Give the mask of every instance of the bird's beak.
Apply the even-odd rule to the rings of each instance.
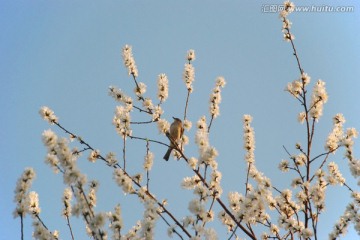
[[[177,118],[173,117],[171,117],[175,120]]]

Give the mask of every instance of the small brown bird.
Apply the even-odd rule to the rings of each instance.
[[[163,158],[164,160],[168,161],[168,160],[170,156],[171,152],[175,146],[173,143],[174,141],[175,143],[182,137],[184,130],[183,125],[181,120],[177,118],[173,117],[174,121],[170,126],[170,130],[167,136],[173,140],[171,141],[170,142],[170,146],[167,151]]]

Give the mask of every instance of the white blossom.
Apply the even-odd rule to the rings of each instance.
[[[49,130],[45,130],[42,135],[42,140],[45,146],[49,149],[53,149],[56,145],[58,138],[57,136],[52,130],[48,129]]]
[[[152,110],[154,107],[152,100],[149,98],[145,98],[143,102],[143,106],[150,111],[152,111]]]
[[[185,119],[183,122],[183,126],[185,130],[186,129],[187,131],[191,131],[190,130],[192,126],[192,122],[189,120]]]
[[[132,180],[122,169],[118,169],[117,167],[114,172],[114,178],[117,184],[121,187],[125,194],[128,193],[132,193],[135,191],[133,187]]]
[[[125,67],[128,69],[128,74],[133,76],[136,77],[138,76],[138,71],[132,52],[132,47],[128,45],[125,45],[122,50],[122,55]]]
[[[71,201],[72,199],[72,192],[70,188],[65,188],[63,195],[62,201],[63,201],[64,206],[62,214],[63,216],[70,217],[72,213]]]
[[[195,142],[197,145],[199,149],[200,155],[204,152],[206,151],[206,150],[209,146],[208,134],[207,129],[206,119],[203,115],[197,123],[197,129],[198,129],[195,136]]]
[[[154,107],[152,115],[152,120],[155,121],[159,119],[163,113],[164,112],[162,108],[160,108],[162,107],[158,105]]]
[[[235,223],[229,215],[230,214],[228,214],[223,210],[222,210],[218,213],[218,217],[222,224],[226,226],[227,226],[227,228],[228,232],[232,231],[236,225]]]
[[[330,162],[328,165],[329,177],[328,175],[327,181],[332,185],[338,184],[343,185],[345,183],[345,179],[342,175],[338,168],[338,165],[334,162]]]
[[[289,33],[284,33],[284,35],[283,36],[285,41],[289,42],[294,40],[295,38],[295,36],[293,34]]]
[[[190,212],[197,216],[204,216],[206,213],[205,207],[204,204],[203,205],[199,199],[194,199],[190,201],[188,208]]]
[[[159,216],[157,212],[156,205],[156,204],[153,200],[149,200],[144,203],[145,209],[142,223],[141,224],[142,228],[141,229],[141,236],[144,238],[142,239],[149,240],[154,239],[155,223]]]
[[[195,78],[195,72],[194,68],[191,63],[186,63],[184,66],[183,79],[188,90],[188,91],[192,92],[193,88],[192,84]]]
[[[120,231],[123,227],[123,220],[121,216],[121,209],[119,204],[115,206],[114,212],[109,212],[107,215],[108,218],[110,222],[109,227],[112,232],[113,232],[112,239],[120,239]]]
[[[90,219],[89,224],[87,225],[91,232],[91,233],[95,235],[97,239],[102,239],[106,240],[107,238],[107,233],[103,230],[102,229],[105,224],[106,218],[106,214],[104,213],[97,213],[91,218]]]
[[[305,121],[306,117],[306,113],[304,112],[300,112],[298,115],[298,120],[301,124],[302,123]]]
[[[54,172],[54,173],[58,173],[59,171],[59,161],[57,157],[57,156],[52,153],[48,153],[45,158],[45,163],[51,166]]]
[[[109,89],[109,95],[115,99],[115,100],[124,104],[125,104],[127,110],[130,111],[132,109],[133,105],[133,100],[131,98],[121,91],[122,90],[114,86],[110,86]]]
[[[289,14],[293,12],[295,8],[295,7],[294,3],[289,1],[290,0],[286,0],[283,5],[284,5],[284,9],[280,12],[280,17],[282,18],[286,18],[288,15]]]
[[[150,171],[152,167],[153,163],[154,155],[152,152],[148,151],[144,158],[144,162],[143,166],[145,171]]]
[[[304,85],[305,86],[309,84],[311,79],[311,77],[306,73],[304,71],[301,75],[301,78],[300,78],[302,82]]]
[[[158,85],[158,89],[157,96],[159,100],[163,102],[164,101],[168,98],[168,79],[166,75],[164,74],[160,74],[158,77],[157,83]]]
[[[185,177],[182,182],[181,186],[185,189],[193,189],[201,182],[200,178],[196,175],[192,177]]]
[[[54,113],[53,110],[52,110],[48,107],[47,106],[43,106],[43,108],[42,106],[39,112],[42,118],[47,121],[51,124],[57,123],[58,122],[58,118],[57,117]]]
[[[157,121],[157,126],[160,134],[165,134],[169,131],[170,127],[170,123],[166,120],[161,118]]]
[[[144,84],[146,83],[141,82],[140,81],[134,89],[134,92],[140,99],[146,91],[146,87],[148,87]]]
[[[246,151],[245,160],[249,163],[251,163],[255,161],[254,153],[255,147],[255,137],[253,128],[250,125],[252,118],[250,115],[244,115],[243,119],[244,125],[243,123],[244,134],[243,138],[244,140],[244,148]]]
[[[116,158],[116,156],[114,152],[110,152],[106,155],[105,159],[108,165],[111,166],[115,166],[118,162]]]
[[[16,187],[14,193],[15,193],[14,202],[16,203],[16,207],[13,213],[14,218],[21,216],[25,216],[25,212],[26,213],[28,208],[27,203],[27,198],[28,192],[32,184],[32,182],[35,177],[35,171],[31,168],[26,168],[19,179],[17,181]]]
[[[192,169],[196,169],[197,163],[198,165],[198,160],[196,158],[192,157],[191,157],[188,162],[188,164],[191,168]]]
[[[28,212],[34,216],[35,216],[39,215],[41,210],[39,206],[39,202],[38,195],[36,192],[33,191],[29,193],[28,198]]]
[[[88,195],[88,203],[90,207],[95,207],[97,203],[97,199],[96,194],[98,187],[98,182],[96,181],[91,181],[90,183],[90,187]]]
[[[226,83],[224,78],[222,77],[218,77],[216,80],[216,84],[210,96],[210,101],[209,99],[210,105],[209,107],[210,113],[215,119],[219,114],[219,105],[221,102],[221,88],[223,88],[224,87]]]
[[[279,165],[278,168],[283,172],[287,172],[289,169],[289,164],[288,160],[282,160]]]
[[[89,155],[88,159],[89,161],[94,163],[98,158],[100,155],[100,151],[98,150],[92,150]]]
[[[322,115],[323,109],[323,105],[327,102],[328,98],[328,96],[325,87],[325,82],[321,81],[323,80],[318,80],[314,86],[311,99],[310,110],[310,114],[313,119],[318,120]]]
[[[303,86],[302,82],[299,80],[295,80],[292,82],[287,84],[287,86],[285,90],[289,92],[291,94],[296,98],[301,94],[302,94],[303,90],[302,88]],[[287,36],[286,33],[285,35]]]
[[[195,52],[193,49],[190,49],[187,53],[187,57],[186,57],[189,62],[192,61],[194,61],[196,59]]]
[[[130,117],[130,112],[126,107],[122,106],[117,106],[115,111],[115,115],[113,119],[113,124],[115,127],[118,134],[125,138],[133,133],[132,132],[130,125],[131,118]]]
[[[43,225],[38,219],[34,219],[32,224],[34,228],[33,234],[33,238],[37,240],[55,240],[59,239],[59,235],[57,231],[54,231],[53,235],[52,233],[43,226]]]

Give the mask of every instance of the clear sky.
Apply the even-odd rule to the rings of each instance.
[[[208,99],[216,77],[223,75],[227,82],[222,94],[223,100],[220,106],[221,115],[213,124],[210,141],[219,151],[219,169],[223,174],[224,201],[228,191],[244,192],[245,174],[244,152],[242,148],[242,116],[247,113],[254,117],[253,126],[255,130],[257,168],[273,179],[274,186],[289,187],[290,178],[277,171],[277,164],[288,156],[282,146],[294,151],[294,143],[304,140],[304,127],[297,122],[297,114],[301,109],[298,103],[284,91],[286,84],[299,77],[297,66],[289,43],[283,41],[278,14],[265,12],[269,4],[279,4],[283,1],[238,0],[230,1],[128,1],[46,1],[42,0],[24,1],[2,0],[0,4],[0,77],[1,85],[0,104],[1,108],[0,145],[2,166],[0,171],[1,197],[0,239],[20,239],[20,221],[11,217],[14,209],[13,196],[16,181],[26,166],[32,166],[38,174],[32,189],[39,193],[42,216],[49,228],[60,230],[62,239],[70,239],[65,220],[61,216],[62,176],[53,174],[50,168],[44,164],[46,150],[41,141],[41,133],[50,127],[63,137],[62,132],[43,121],[37,112],[43,104],[53,109],[63,125],[81,136],[104,154],[112,150],[121,159],[122,147],[120,139],[111,123],[116,104],[108,94],[108,86],[114,85],[131,94],[134,86],[122,63],[121,48],[126,44],[131,44],[139,72],[139,80],[148,84],[148,94],[155,96],[157,74],[166,73],[169,79],[169,99],[164,105],[164,117],[178,116],[182,117],[186,94],[186,90],[181,78],[187,50],[194,49],[196,53],[194,92],[190,98],[189,117],[194,123],[203,115],[208,116]],[[295,1],[296,5],[319,6],[353,6],[355,11],[346,13],[314,12],[298,12],[291,15],[296,44],[304,69],[312,78],[312,84],[319,78],[326,82],[329,99],[316,131],[315,152],[321,153],[327,134],[331,131],[332,115],[342,112],[347,120],[345,126],[360,129],[359,95],[360,83],[360,5],[358,1],[304,1]],[[170,210],[180,219],[188,214],[187,205],[193,196],[190,191],[180,189],[181,178],[193,175],[183,162],[163,161],[162,156],[166,150],[163,146],[151,145],[155,155],[154,169],[151,173],[150,187],[160,199],[167,198]],[[122,207],[126,231],[142,217],[142,205],[138,204],[135,196],[126,196],[112,183],[112,171],[100,162],[91,165],[86,159],[87,153],[78,163],[89,179],[97,179],[101,182],[98,194],[98,210],[110,211],[119,201]],[[336,187],[329,191],[326,212],[321,218],[320,239],[326,238],[338,216],[343,212],[349,196],[345,189]],[[134,174],[140,171],[145,151],[145,142],[128,141],[129,168]],[[351,186],[358,189],[340,150],[330,161],[336,161]],[[166,141],[165,137],[157,134],[153,124],[150,130],[134,129],[134,135]],[[190,155],[197,156],[193,129],[188,133],[190,144],[185,151]],[[84,239],[81,222],[73,218],[77,239]],[[164,239],[166,235],[163,221],[159,220],[156,239]],[[29,240],[32,232],[30,217],[25,222],[25,238]],[[219,240],[227,236],[225,229],[215,223],[210,225],[218,230]],[[343,239],[357,239],[351,226],[349,235]],[[355,142],[355,156],[360,156],[360,144]]]

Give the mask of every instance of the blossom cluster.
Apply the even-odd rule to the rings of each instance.
[[[130,109],[126,107],[122,106],[117,106],[115,112],[115,114],[113,120],[113,124],[118,134],[124,138],[125,138],[132,135],[131,125],[130,123],[131,119],[130,114]]]
[[[295,97],[297,98],[298,96],[303,94],[305,88],[310,82],[310,76],[306,73],[303,72],[300,77],[300,78],[295,80],[292,82],[287,84],[287,86],[285,90],[287,91]]]
[[[183,182],[183,186],[189,189],[193,189],[194,194],[199,197],[191,200],[188,205],[188,209],[193,216],[186,216],[183,220],[183,226],[186,227],[191,226],[195,230],[196,234],[192,239],[217,239],[217,235],[215,231],[211,228],[206,228],[205,225],[209,222],[214,220],[215,213],[211,208],[207,209],[207,204],[210,199],[216,197],[211,195],[211,191],[199,181],[190,182],[195,179],[185,178]],[[170,236],[172,232],[170,230],[174,227],[170,227],[170,229],[168,232]]]
[[[215,214],[212,208],[212,204],[208,209],[208,205],[210,198],[213,201],[221,196],[222,190],[220,183],[222,178],[221,172],[217,170],[217,163],[216,158],[218,154],[216,149],[210,145],[208,137],[208,128],[206,123],[206,119],[203,115],[197,123],[197,130],[195,138],[195,143],[197,144],[199,151],[199,160],[193,157],[192,157],[187,160],[188,164],[197,174],[191,177],[185,177],[181,184],[184,189],[193,190],[194,196],[196,197],[189,202],[188,209],[193,216],[187,216],[184,220],[184,227],[191,226],[195,230],[196,234],[192,239],[203,239],[201,238],[217,239],[215,231],[211,228],[205,228],[206,223],[213,221]],[[211,168],[208,180],[200,178],[197,171],[202,167],[204,167],[204,175],[206,179],[206,169]],[[171,236],[173,227],[170,227],[168,232]]]
[[[44,225],[37,219],[36,218],[33,222],[34,231],[33,232],[33,238],[39,240],[58,240],[59,238],[59,232],[57,231],[55,231],[52,233],[46,229]]]
[[[143,95],[146,93],[147,87],[145,84],[146,83],[140,82],[135,86],[134,91],[134,92],[138,98],[139,99],[143,99]]]
[[[86,181],[86,177],[81,173],[76,165],[76,160],[78,156],[75,152],[69,148],[68,144],[68,140],[65,138],[58,138],[52,130],[48,130],[43,132],[43,141],[48,150],[48,153],[45,161],[54,168],[61,168],[64,173],[64,184],[71,185],[79,183],[84,184]],[[50,139],[56,139],[56,142]],[[48,160],[51,159],[51,161]]]
[[[33,191],[28,194],[28,209],[29,213],[35,216],[39,215],[41,210],[39,206],[39,202],[38,195],[36,192]]]
[[[106,214],[101,212],[96,214],[88,221],[88,223],[86,226],[87,232],[89,236],[89,237],[93,237],[96,239],[102,239],[106,240],[107,238],[107,232],[102,230],[103,226],[104,227],[106,219]]]
[[[123,227],[123,220],[121,216],[121,210],[120,205],[116,205],[118,206],[115,206],[114,212],[109,212],[108,211],[107,216],[110,222],[109,227],[112,231],[113,232],[112,239],[120,239],[120,231]]]
[[[154,239],[154,234],[156,221],[159,217],[157,210],[156,204],[157,203],[152,200],[148,200],[144,202],[145,209],[143,219],[141,225],[141,230],[140,234],[143,239]]]
[[[43,108],[42,106],[39,112],[43,119],[47,121],[51,124],[53,124],[57,122],[58,121],[58,117],[54,114],[53,110],[52,110],[48,107],[47,106],[43,106]]]
[[[35,177],[35,171],[31,168],[26,168],[19,179],[18,179],[14,193],[15,193],[14,201],[17,205],[13,213],[14,217],[23,217],[28,211],[28,200],[27,202],[28,196],[28,192],[32,184],[32,182]]]
[[[128,74],[133,76],[136,77],[138,76],[138,71],[132,52],[132,47],[129,45],[125,45],[122,50],[122,55],[125,67],[128,69]]]
[[[117,161],[116,156],[114,152],[110,152],[106,154],[105,160],[108,166],[114,167],[118,162],[118,159]]]
[[[216,118],[220,113],[219,109],[219,105],[221,102],[221,88],[225,88],[224,87],[226,83],[224,78],[222,77],[218,77],[216,80],[216,84],[210,96],[210,101],[209,99],[210,104],[210,108],[209,108],[211,116],[213,116],[213,118]]]
[[[333,119],[333,129],[331,133],[328,136],[327,141],[326,139],[325,149],[330,152],[335,152],[341,142],[343,138],[343,124],[345,123],[345,119],[342,114],[337,114]]]
[[[116,182],[122,189],[124,193],[134,193],[135,189],[133,188],[132,179],[132,178],[125,173],[122,169],[117,168],[117,169],[114,170],[114,174],[113,176]]]
[[[157,127],[160,134],[164,134],[164,135],[169,131],[170,127],[170,123],[166,120],[161,118],[161,120],[160,118],[157,122]]]
[[[44,239],[55,240],[59,239],[59,235],[58,231],[50,232],[46,227],[42,221],[39,215],[41,211],[38,194],[34,191],[29,192],[30,186],[31,188],[32,181],[35,177],[35,171],[31,168],[26,168],[19,179],[18,178],[17,184],[15,190],[15,195],[14,202],[16,203],[16,207],[13,213],[14,217],[20,217],[22,222],[26,214],[32,215],[32,222],[34,229],[33,234],[33,238],[36,239],[42,240]]]
[[[72,192],[70,188],[65,188],[63,195],[62,202],[63,200],[64,206],[64,207],[62,215],[66,217],[70,217],[72,213],[72,209],[71,205],[72,197],[73,196]]]
[[[248,163],[251,163],[255,161],[254,151],[255,149],[255,140],[254,131],[250,124],[251,124],[252,120],[252,117],[249,115],[244,115],[243,120],[244,137],[243,135],[244,143],[244,149],[246,150],[246,154],[245,159]]]
[[[192,64],[191,65],[191,61],[195,59],[195,54],[194,50],[189,50],[187,55],[187,59],[189,62],[184,65],[183,79],[187,88],[189,92],[193,92],[193,88],[192,84],[195,78],[195,70]]]
[[[197,131],[195,137],[195,143],[197,144],[199,151],[199,164],[201,164],[210,165],[213,169],[217,169],[217,163],[215,159],[217,157],[218,153],[216,149],[210,145],[208,137],[207,125],[205,116],[202,116],[197,123]]]
[[[291,41],[295,39],[294,35],[291,33],[290,32],[291,24],[292,24],[287,17],[288,15],[294,11],[295,7],[294,3],[288,0],[284,2],[284,8],[280,13],[280,15],[279,15],[283,23],[283,27],[282,27],[284,35],[284,40],[289,41]]]
[[[190,62],[195,60],[196,59],[195,52],[193,49],[190,49],[187,53],[187,60]]]
[[[338,239],[341,235],[345,235],[348,227],[351,222],[353,223],[358,234],[360,235],[360,221],[359,204],[349,203],[346,208],[345,212],[344,213],[339,219],[333,228],[333,230],[329,235],[329,240],[334,240]]]
[[[252,117],[249,115],[244,115],[243,121],[244,123],[243,127],[244,133],[244,148],[246,152],[245,158],[248,168],[248,179],[246,185],[246,192],[245,196],[237,192],[230,192],[228,195],[229,206],[237,221],[243,221],[248,224],[264,223],[268,222],[270,218],[266,211],[266,206],[268,206],[275,202],[272,196],[271,189],[272,186],[270,180],[261,173],[255,166],[254,149],[255,151],[255,137],[253,129],[251,126]],[[223,224],[227,226],[229,231],[233,231],[234,224],[233,220],[221,214],[219,217]],[[252,180],[257,184],[255,188],[249,181]]]
[[[117,101],[126,105],[126,108],[130,110],[132,109],[133,102],[132,98],[128,96],[124,93],[123,94],[122,90],[114,86],[110,86],[109,89],[109,93],[107,93]]]
[[[143,167],[145,171],[150,171],[152,167],[154,158],[154,154],[152,152],[148,151],[144,158],[144,162]]]
[[[86,194],[84,187],[87,182],[86,176],[81,173],[76,163],[77,160],[80,155],[78,150],[76,148],[70,149],[68,140],[65,138],[60,138],[51,130],[45,130],[42,136],[44,145],[45,145],[48,151],[45,162],[55,169],[57,169],[62,172],[64,183],[72,188],[64,191],[63,199],[64,207],[62,214],[67,218],[73,215],[77,217],[82,216],[87,224],[88,233],[97,239],[106,239],[107,233],[102,230],[104,220],[101,213],[97,214],[93,211],[97,201],[96,192],[98,185],[97,181],[90,181],[88,194]],[[99,157],[100,155],[99,151],[93,150],[90,154],[89,159],[92,160]],[[74,204],[71,204],[72,195],[76,196]],[[83,142],[80,137],[77,137],[82,144]],[[36,197],[34,197],[34,204],[36,200]]]
[[[158,77],[157,83],[158,85],[158,89],[157,96],[159,100],[163,102],[164,101],[168,98],[168,79],[166,75],[164,74],[160,74]]]
[[[327,102],[328,98],[328,96],[325,87],[325,82],[321,80],[318,80],[314,86],[311,99],[310,108],[310,115],[313,119],[317,120],[322,116],[323,110],[323,105]]]

